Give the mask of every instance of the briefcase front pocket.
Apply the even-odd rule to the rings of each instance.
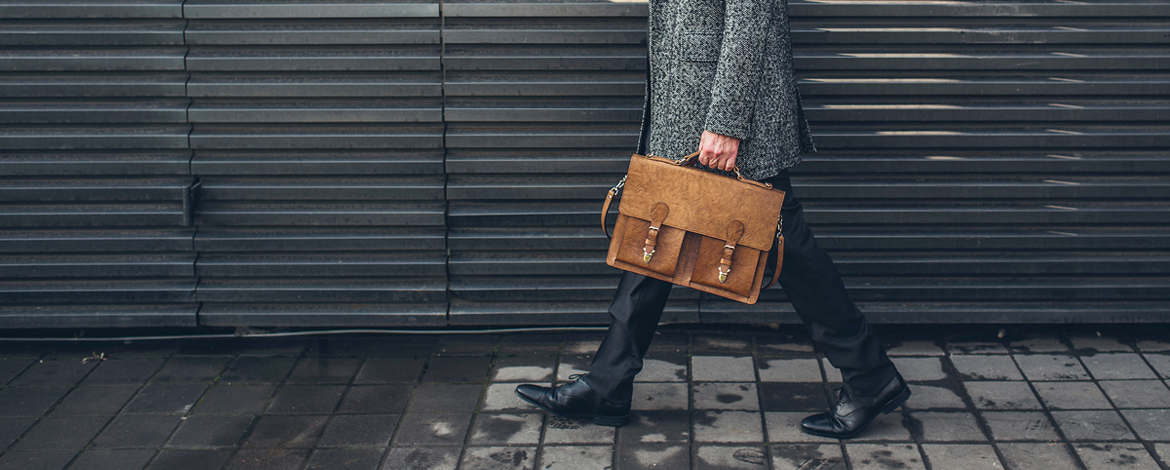
[[[726,291],[748,298],[752,293],[754,286],[761,278],[756,268],[763,268],[766,261],[766,253],[742,245],[738,246],[729,245],[727,241],[709,237],[702,237],[699,245],[699,249],[690,281],[717,290]]]
[[[651,271],[667,277],[674,277],[686,231],[661,224],[653,225],[654,221],[644,220],[632,217],[620,216],[619,225],[615,231],[615,240],[620,237],[617,246],[616,260],[629,266]]]

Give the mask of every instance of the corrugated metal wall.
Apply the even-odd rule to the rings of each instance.
[[[792,5],[796,63],[820,152],[799,166],[794,183],[823,245],[833,255],[855,299],[870,317],[883,321],[996,322],[1029,321],[1166,321],[1170,316],[1170,212],[1170,101],[1170,3],[1096,2],[1041,2],[805,3]],[[713,302],[701,307],[705,318],[743,319],[761,311],[790,309],[781,302],[750,308]]]
[[[645,3],[593,3],[149,0],[36,2],[3,0],[0,11],[0,327],[577,324],[604,323],[617,272],[603,264],[606,242],[596,222],[603,192],[619,178],[636,141],[645,73]],[[885,322],[1166,321],[1170,307],[1170,4],[1103,1],[1072,2],[791,2],[792,25],[802,92],[820,151],[794,170],[794,183],[823,246],[833,254],[853,295],[873,321]],[[664,321],[795,322],[781,290],[766,291],[760,304],[747,306],[677,289]]]
[[[606,307],[616,284],[616,271],[605,264],[606,239],[600,229],[600,203],[606,191],[619,180],[637,143],[646,73],[646,3],[514,4],[446,3],[444,35],[447,106],[448,187],[451,258],[450,262],[451,324],[556,324],[609,321]],[[680,292],[663,320],[697,321],[697,293]]]
[[[35,2],[0,2],[0,176],[0,327],[195,326],[197,307],[190,192],[194,179],[190,172],[187,110],[184,29],[181,1],[52,4]]]
[[[200,325],[445,325],[447,315],[442,80],[439,4],[435,2],[303,4],[270,1],[234,2],[188,0],[184,6],[187,30],[192,162],[190,171],[201,179],[195,211],[198,291]]]

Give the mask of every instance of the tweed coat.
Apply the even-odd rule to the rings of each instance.
[[[736,162],[745,177],[757,180],[765,179],[799,163],[801,153],[815,151],[797,87],[794,71],[786,0],[650,0],[649,38],[649,71],[639,152],[677,159],[697,151],[703,130],[741,139]]]

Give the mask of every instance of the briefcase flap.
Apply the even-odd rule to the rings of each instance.
[[[662,224],[726,241],[729,223],[737,220],[744,224],[744,232],[739,244],[763,251],[769,250],[773,243],[784,195],[783,191],[765,188],[752,183],[694,168],[655,160],[641,155],[634,155],[631,161],[619,210],[621,214],[644,220],[650,220],[652,207],[659,202],[669,205],[669,213]]]

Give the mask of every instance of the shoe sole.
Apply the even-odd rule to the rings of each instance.
[[[870,419],[855,431],[851,433],[842,435],[838,435],[826,433],[821,433],[809,430],[802,426],[801,429],[805,433],[821,437],[841,439],[849,439],[862,433],[874,419],[881,414],[888,414],[894,411],[905,403],[911,395],[910,386],[906,386],[903,391],[886,405],[880,412],[873,415]]]
[[[600,415],[589,413],[563,413],[555,411],[536,402],[521,394],[517,391],[513,391],[519,398],[525,402],[535,406],[546,412],[557,416],[569,418],[591,418],[594,424],[599,425],[613,427],[621,427],[629,424],[629,415],[614,416]]]

